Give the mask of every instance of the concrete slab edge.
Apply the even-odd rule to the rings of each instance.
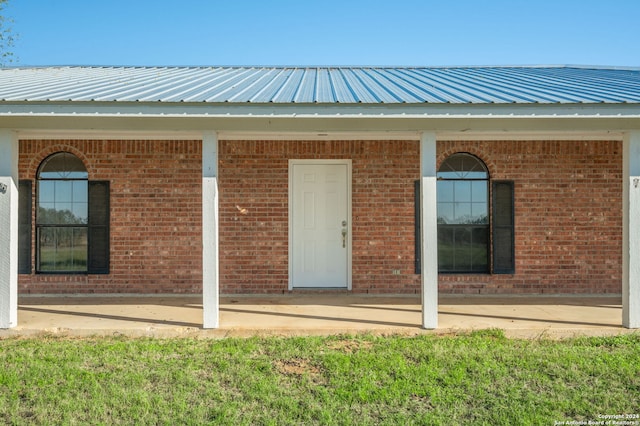
[[[492,328],[463,329],[459,328],[445,328],[432,330],[414,329],[377,329],[365,330],[343,329],[280,329],[261,330],[251,329],[220,329],[206,330],[198,328],[185,327],[175,328],[161,328],[149,327],[136,329],[64,329],[60,328],[44,329],[23,329],[19,328],[0,330],[0,339],[23,338],[42,338],[46,337],[67,338],[117,337],[134,338],[158,338],[165,339],[181,338],[212,339],[266,337],[342,336],[360,336],[364,335],[385,336],[399,336],[410,337],[422,335],[428,335],[444,337],[453,337],[485,330],[492,330]],[[607,337],[631,334],[640,334],[640,331],[618,327],[608,328],[590,328],[502,329],[506,338],[529,340],[533,339],[548,340],[558,340],[582,337]]]

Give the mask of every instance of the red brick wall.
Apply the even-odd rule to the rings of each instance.
[[[412,141],[220,141],[219,154],[220,216],[220,281],[222,293],[287,293],[288,283],[288,159],[352,159],[353,292],[419,293],[420,277],[414,274],[414,202],[413,183],[419,176],[419,142]],[[492,178],[515,180],[516,218],[516,275],[439,275],[441,293],[617,293],[621,292],[622,200],[622,144],[618,142],[523,141],[459,142],[439,142],[437,146],[438,164],[447,156],[456,152],[470,152],[486,162]],[[20,141],[20,179],[34,179],[39,163],[51,153],[70,150],[85,162],[91,179],[111,181],[111,275],[19,275],[19,288],[21,293],[173,293],[199,293],[201,289],[201,143],[197,141]]]
[[[420,277],[414,274],[414,196],[413,183],[419,175],[419,146],[418,142],[394,141],[222,141],[219,148],[220,214],[220,285],[222,293],[251,292],[288,292],[288,159],[352,159],[352,214],[353,292],[419,292]],[[392,275],[393,268],[401,270],[401,275]],[[239,209],[246,209],[245,215]]]
[[[230,142],[220,143],[221,219],[221,291],[226,292],[286,292],[288,276],[288,197],[287,186],[288,158],[352,158],[353,164],[353,292],[419,292],[419,277],[414,274],[414,237],[413,182],[419,175],[418,142],[385,141],[299,142]],[[622,229],[621,196],[621,142],[525,141],[494,141],[490,142],[438,142],[438,164],[447,156],[456,152],[471,152],[486,162],[493,179],[515,180],[516,206],[516,275],[440,275],[440,292],[448,293],[619,293],[621,289],[621,245]],[[399,269],[402,275],[392,275],[392,269]],[[244,216],[237,208],[249,211]]]
[[[20,143],[19,173],[21,179],[35,179],[38,166],[49,154],[61,151],[70,151],[82,159],[92,180],[109,180],[111,184],[111,273],[107,275],[61,275],[35,274],[19,276],[19,291],[26,293],[200,293],[202,288],[201,189],[201,141],[25,141]]]
[[[458,152],[469,152],[481,158],[487,165],[492,179],[507,179],[515,181],[516,258],[516,275],[440,275],[440,291],[447,293],[617,293],[621,292],[622,256],[622,143],[613,141],[493,141],[489,142],[439,142],[437,146],[438,166],[448,155]]]

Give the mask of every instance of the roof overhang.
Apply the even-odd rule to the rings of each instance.
[[[228,103],[214,104],[110,102],[2,102],[0,106],[0,127],[23,132],[45,131],[128,132],[159,132],[194,133],[212,130],[226,135],[245,134],[316,135],[320,137],[331,135],[371,133],[390,136],[418,134],[424,131],[431,131],[458,137],[465,134],[554,133],[582,133],[595,132],[607,134],[640,129],[640,104],[374,104],[240,104]]]
[[[483,118],[496,117],[554,117],[573,116],[577,117],[598,116],[631,116],[640,117],[640,103],[548,103],[486,103],[482,104],[462,103],[441,103],[345,104],[269,103],[265,104],[247,103],[177,103],[155,102],[48,102],[0,102],[0,116],[54,115],[59,116],[127,116],[138,117],[142,116],[181,117],[313,117],[344,117],[395,118],[453,117],[466,116]]]

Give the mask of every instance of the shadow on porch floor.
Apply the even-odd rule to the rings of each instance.
[[[578,335],[607,335],[631,332],[621,326],[622,309],[620,296],[535,296],[492,297],[488,296],[439,296],[439,329],[430,331],[421,329],[421,307],[419,296],[320,295],[316,294],[273,296],[238,295],[220,297],[220,329],[202,330],[202,296],[123,296],[115,297],[93,296],[53,297],[21,296],[19,300],[18,327],[10,330],[0,330],[0,337],[16,335],[23,336],[49,333],[79,336],[102,335],[154,336],[163,337],[183,336],[212,337],[266,335],[312,335],[369,333],[384,334],[396,333],[410,335],[424,333],[447,334],[487,328],[499,328],[505,330],[506,336],[532,338],[541,336],[556,337],[568,337]]]

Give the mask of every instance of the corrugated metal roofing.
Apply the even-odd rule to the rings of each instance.
[[[45,102],[50,101],[95,102],[233,103],[367,104],[555,104],[640,103],[640,69],[592,68],[587,67],[556,66],[552,67],[278,67],[49,67],[0,69],[0,102]]]

